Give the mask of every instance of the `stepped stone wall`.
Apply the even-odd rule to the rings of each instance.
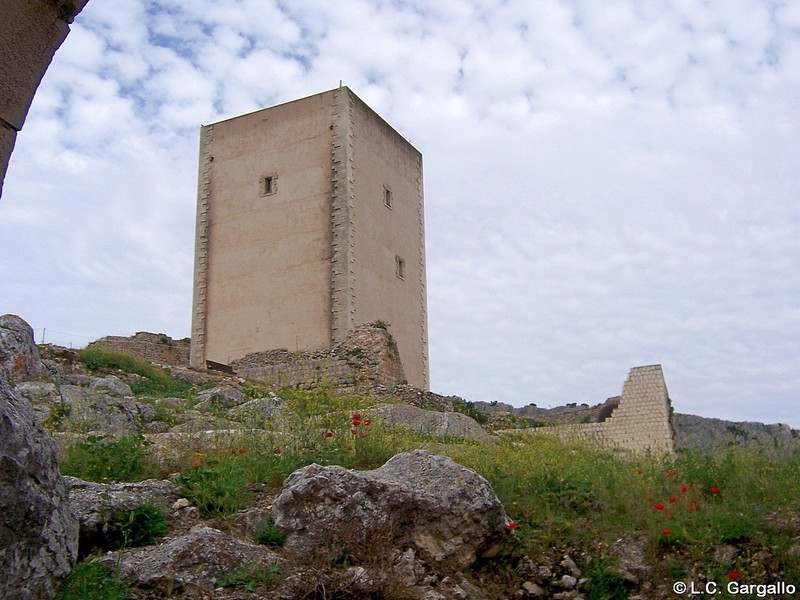
[[[670,420],[670,410],[668,392],[664,379],[661,365],[635,367],[630,371],[617,407],[602,422],[562,425],[528,430],[534,433],[554,434],[566,439],[573,439],[597,441],[604,445],[640,453],[649,452],[661,454],[674,454],[673,431]]]
[[[189,350],[190,344],[188,338],[183,340],[175,340],[164,334],[158,334],[146,332],[138,332],[131,337],[115,336],[107,336],[99,339],[89,344],[87,348],[101,348],[112,351],[126,353],[148,361],[164,365],[189,367]]]

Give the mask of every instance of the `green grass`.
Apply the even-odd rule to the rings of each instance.
[[[110,351],[102,348],[91,347],[78,350],[78,355],[89,371],[95,372],[103,370],[119,370],[140,376],[141,377],[130,385],[134,394],[138,396],[162,396],[187,397],[192,390],[191,386],[173,377],[168,371],[157,367],[146,361],[125,353]]]
[[[288,409],[231,438],[192,437],[179,452],[157,456],[147,447],[149,464],[158,464],[161,476],[180,470],[180,482],[187,497],[207,515],[226,516],[242,508],[250,501],[252,484],[266,484],[275,492],[290,472],[312,463],[358,469],[375,469],[397,453],[422,447],[446,456],[486,477],[516,524],[517,546],[511,555],[528,554],[537,564],[556,564],[567,550],[573,550],[587,581],[587,598],[623,598],[629,587],[616,573],[615,545],[619,539],[633,540],[642,548],[656,578],[669,582],[696,572],[722,582],[732,569],[740,572],[743,581],[800,581],[800,563],[795,544],[800,532],[795,500],[800,496],[800,453],[779,457],[735,447],[718,453],[682,452],[672,458],[618,455],[595,447],[563,442],[548,435],[505,435],[492,442],[432,438],[385,425],[369,413],[376,400],[334,394],[330,389],[313,393],[298,391],[280,393]],[[113,453],[104,440],[96,440],[80,451],[113,465],[114,455],[139,454],[137,448]],[[116,467],[97,470],[86,457],[77,462],[102,480],[123,476]],[[715,551],[725,543],[737,549],[734,558],[726,564]],[[263,543],[275,543],[275,533],[265,526]],[[246,395],[254,397],[266,396],[265,390],[251,388]]]
[[[140,435],[135,435],[114,439],[93,435],[68,447],[66,451],[66,459],[60,464],[61,474],[78,477],[88,481],[99,482],[122,481],[138,481],[144,478],[148,454],[144,437]]]
[[[99,563],[91,562],[86,562],[78,565],[60,587],[55,600],[126,600],[134,597],[128,585],[113,576],[109,568]]]

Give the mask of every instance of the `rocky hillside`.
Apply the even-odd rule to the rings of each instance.
[[[796,464],[790,460],[766,465],[758,455],[736,454],[723,462],[676,460],[665,474],[662,461],[622,461],[610,454],[537,436],[496,435],[493,430],[599,418],[603,407],[571,406],[548,410],[475,403],[398,386],[377,386],[366,396],[342,396],[325,386],[312,392],[269,389],[235,375],[200,373],[176,365],[166,368],[99,348],[80,351],[34,345],[30,327],[16,316],[0,316],[0,460],[2,464],[0,551],[0,598],[62,598],[207,598],[234,600],[265,598],[416,598],[429,600],[510,598],[671,598],[675,575],[698,582],[745,577],[788,581],[800,574],[800,521],[789,499],[800,493]],[[786,450],[797,433],[763,426],[771,439],[781,436]],[[727,446],[733,433],[722,423],[717,446]]]

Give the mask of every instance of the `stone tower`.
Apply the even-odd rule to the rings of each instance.
[[[378,320],[389,322],[409,383],[428,390],[428,360],[422,155],[346,86],[202,127],[201,131],[192,328],[191,365],[203,369],[208,361],[225,364],[252,352],[283,348],[293,351],[323,349],[343,340],[352,327]]]

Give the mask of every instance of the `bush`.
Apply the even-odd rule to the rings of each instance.
[[[147,454],[146,447],[147,443],[142,435],[121,437],[115,440],[100,436],[92,436],[67,448],[66,459],[60,466],[61,473],[94,482],[125,481],[140,481],[143,476]]]
[[[250,501],[252,494],[248,487],[244,469],[238,455],[215,460],[207,460],[199,458],[183,471],[179,478],[179,484],[183,489],[185,497],[205,515],[223,515],[232,514],[244,507]]]
[[[260,523],[256,529],[255,534],[255,538],[258,543],[273,547],[279,547],[284,545],[287,536],[285,532],[277,528],[271,518],[269,518]]]
[[[162,511],[159,507],[150,502],[129,511],[120,511],[114,514],[112,519],[104,527],[107,545],[107,549],[111,550],[150,545],[155,543],[168,532],[168,527]]]

